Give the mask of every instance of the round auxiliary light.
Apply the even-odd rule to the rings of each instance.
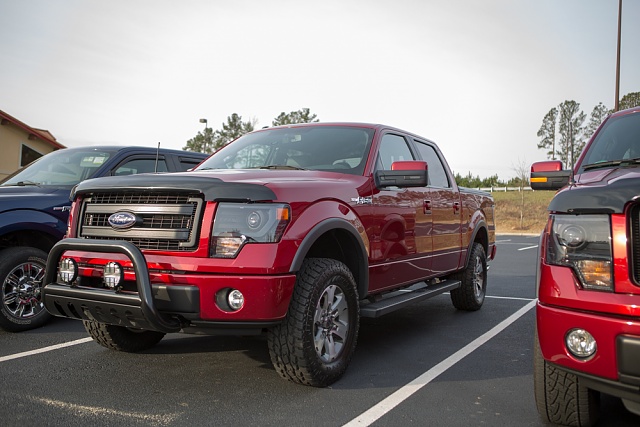
[[[596,340],[590,333],[583,329],[572,329],[567,334],[565,338],[566,346],[570,353],[576,357],[583,359],[588,358],[594,355],[597,349]]]
[[[113,262],[109,262],[104,266],[103,273],[103,282],[108,288],[113,289],[119,286],[123,279],[123,270],[120,264]]]
[[[243,307],[244,301],[244,295],[238,290],[233,289],[228,293],[227,297],[227,301],[229,305],[229,307],[233,310],[238,310]]]
[[[78,270],[77,265],[74,259],[69,258],[65,258],[60,261],[59,266],[59,275],[62,281],[69,284],[73,282],[77,277]]]

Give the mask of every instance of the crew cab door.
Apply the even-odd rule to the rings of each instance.
[[[431,216],[425,210],[426,187],[410,187],[384,186],[378,183],[372,197],[372,201],[375,218],[375,232],[371,242],[370,267],[370,291],[378,290],[419,281],[430,275],[431,262],[430,255],[432,249],[431,234]],[[402,134],[386,133],[381,138],[376,162],[375,171],[390,171],[394,162],[416,160],[417,156],[410,146],[408,141]]]
[[[455,270],[458,268],[462,251],[462,220],[463,207],[459,191],[455,185],[452,176],[448,173],[449,169],[436,146],[427,142],[413,139],[415,146],[422,159],[427,162],[429,173],[429,184],[425,194],[425,202],[429,208],[428,214],[432,222],[431,235],[433,256],[431,267],[435,275],[440,275],[446,272]]]

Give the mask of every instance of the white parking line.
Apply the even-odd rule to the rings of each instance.
[[[534,245],[532,246],[521,248],[519,248],[518,251],[522,251],[525,250],[538,248],[538,245]]]
[[[77,340],[59,344],[41,348],[36,350],[28,351],[0,357],[0,363],[11,360],[29,356],[43,353],[67,347],[85,343],[92,341],[92,338],[88,337],[88,338],[79,339]]]
[[[468,355],[502,331],[521,317],[535,306],[537,300],[533,300],[490,330],[476,339],[411,382],[401,388],[368,410],[344,425],[344,427],[363,426],[368,426],[372,424],[434,379]]]

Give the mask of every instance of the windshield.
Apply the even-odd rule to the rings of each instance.
[[[597,135],[595,139],[590,146],[581,164],[579,173],[600,167],[611,167],[618,166],[622,164],[635,164],[634,160],[640,159],[640,113],[629,114],[609,119]]]
[[[264,168],[299,169],[330,171],[361,175],[365,167],[374,131],[367,128],[340,126],[314,126],[312,127],[299,127],[265,130],[245,135],[220,150],[199,166],[196,170]]]
[[[1,186],[29,185],[48,186],[73,186],[81,181],[92,177],[107,159],[112,156],[113,152],[88,148],[83,150],[67,149],[58,150],[41,157],[2,181]]]

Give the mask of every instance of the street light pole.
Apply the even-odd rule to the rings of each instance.
[[[205,124],[204,135],[205,140],[204,142],[203,151],[207,152],[207,142],[208,142],[206,133],[207,135],[208,122],[206,118],[202,118],[198,121],[201,123],[203,123]]]
[[[617,50],[616,73],[615,98],[614,111],[619,111],[619,94],[620,72],[620,57],[621,35],[621,24],[622,4],[622,0],[619,0],[618,26],[617,35]]]

